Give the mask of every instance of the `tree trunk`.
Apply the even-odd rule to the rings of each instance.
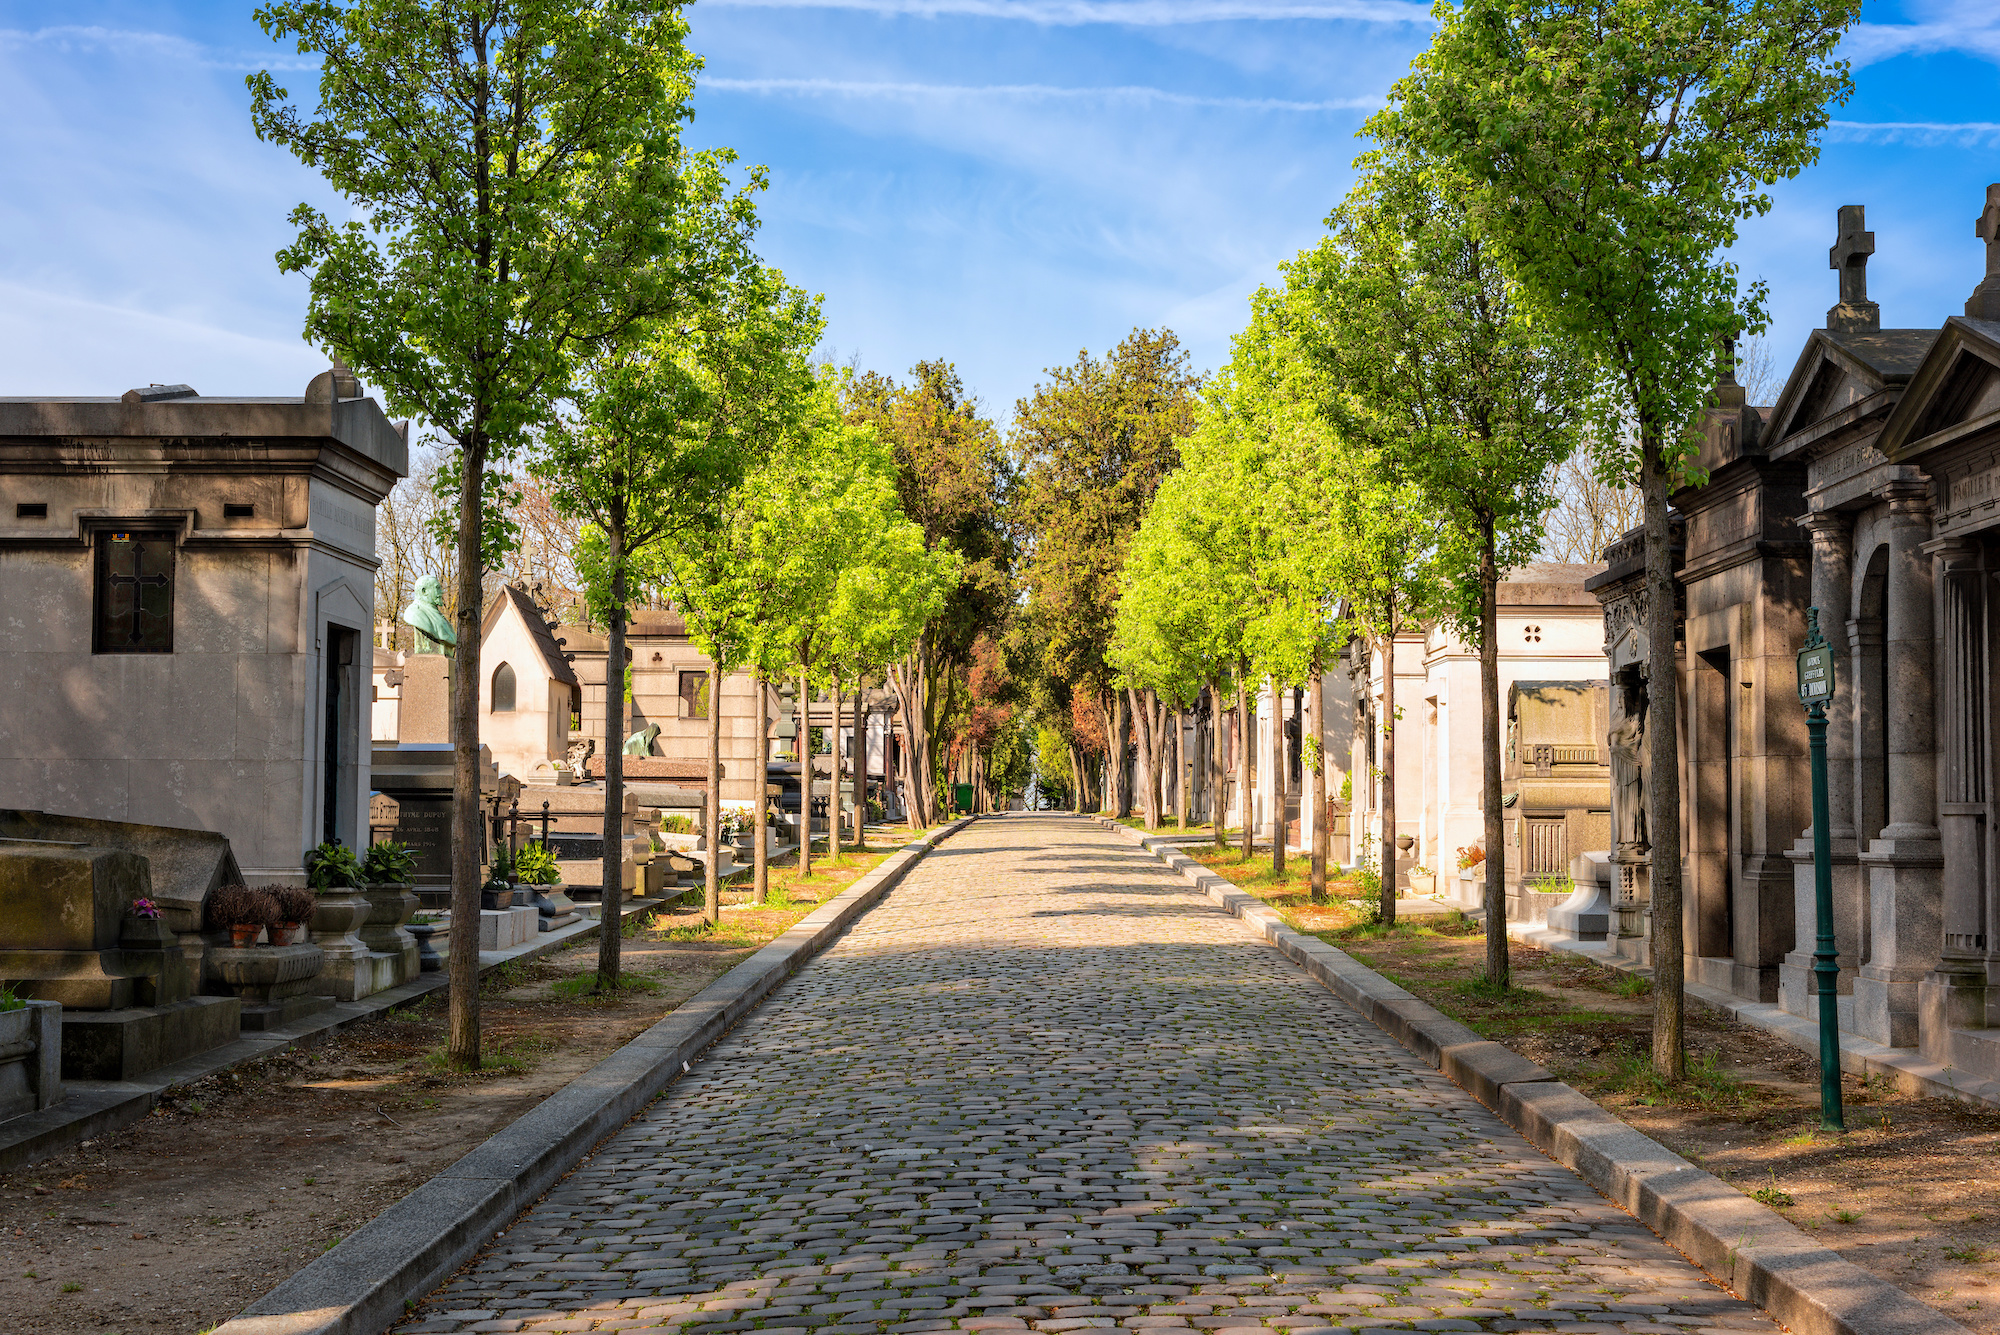
[[[1497,631],[1497,563],[1493,517],[1483,516],[1480,568],[1480,661],[1485,852],[1485,978],[1490,986],[1503,990],[1510,985],[1509,946],[1506,931],[1507,911],[1505,887],[1507,845],[1502,797],[1502,727],[1498,694]]]
[[[1085,767],[1082,754],[1078,748],[1072,744],[1067,747],[1071,772],[1072,788],[1072,798],[1075,811],[1080,814],[1087,810],[1083,784]]]
[[[719,864],[721,853],[720,787],[721,771],[720,749],[722,708],[721,704],[722,664],[719,659],[711,662],[708,688],[707,827],[705,834],[709,853],[705,870],[704,917],[711,926],[720,926],[720,879]]]
[[[1648,614],[1647,711],[1645,723],[1647,747],[1646,790],[1650,850],[1651,950],[1654,986],[1653,1061],[1656,1074],[1676,1083],[1685,1077],[1684,1012],[1684,939],[1682,907],[1675,626],[1675,577],[1672,570],[1668,507],[1669,477],[1658,424],[1642,421],[1642,485]]]
[[[1227,733],[1225,709],[1219,683],[1211,680],[1207,685],[1210,699],[1211,734],[1207,757],[1209,764],[1208,804],[1214,842],[1218,851],[1227,847],[1225,798],[1227,770],[1226,751]]]
[[[829,865],[838,865],[842,844],[841,794],[843,767],[843,758],[839,735],[841,722],[843,694],[840,675],[834,674],[831,692],[830,725],[828,731],[830,754],[829,813]]]
[[[851,765],[854,815],[853,835],[856,851],[865,851],[867,746],[864,728],[864,678],[857,676],[852,716],[853,753]]]
[[[1382,745],[1380,818],[1382,822],[1380,852],[1380,921],[1387,926],[1395,923],[1397,848],[1395,774],[1396,765],[1395,644],[1395,615],[1393,601],[1387,621],[1392,630],[1383,638]]]
[[[457,539],[458,583],[455,644],[452,659],[452,736],[454,747],[454,815],[452,873],[452,920],[467,927],[450,935],[448,958],[449,1063],[455,1070],[478,1070],[482,1061],[478,991],[478,940],[484,813],[480,789],[478,709],[480,665],[482,497],[486,444],[482,433],[475,431],[459,440],[462,458]]]
[[[1144,825],[1150,831],[1158,826],[1158,811],[1150,778],[1152,767],[1154,740],[1143,698],[1137,690],[1128,687],[1124,693],[1134,726],[1133,730],[1137,746],[1139,771],[1146,788],[1140,794],[1140,809]]]
[[[1312,743],[1305,751],[1310,760],[1308,793],[1312,811],[1312,844],[1310,874],[1310,899],[1317,904],[1326,902],[1331,837],[1331,813],[1326,794],[1323,719],[1323,668],[1316,657],[1311,664],[1307,703]]]
[[[1191,797],[1191,769],[1186,752],[1187,725],[1192,721],[1187,710],[1175,709],[1173,716],[1173,748],[1175,773],[1176,815],[1178,832],[1184,836],[1187,832],[1192,818]]]
[[[934,821],[931,762],[931,742],[927,720],[928,690],[926,670],[928,631],[919,637],[918,644],[902,662],[890,665],[891,681],[897,693],[905,727],[907,791],[904,798],[907,817],[913,830],[927,829]]]
[[[752,765],[755,794],[753,809],[755,840],[753,847],[753,904],[764,905],[768,897],[769,856],[767,828],[768,807],[768,740],[770,727],[769,706],[765,681],[761,673],[753,670],[751,678],[755,700],[755,716],[756,757]]]
[[[1282,878],[1286,865],[1287,821],[1289,771],[1285,732],[1286,712],[1282,703],[1282,689],[1274,678],[1269,682],[1273,702],[1271,798],[1271,837],[1274,876]]]
[[[621,965],[621,915],[623,847],[622,826],[623,802],[624,657],[626,623],[623,525],[609,524],[606,532],[612,576],[611,601],[607,624],[604,756],[605,763],[600,906],[601,910],[596,985],[598,993],[609,993],[617,989]]]
[[[1241,860],[1247,862],[1253,857],[1255,820],[1251,790],[1251,749],[1253,742],[1252,718],[1247,689],[1247,674],[1240,670],[1237,676],[1236,755],[1238,774],[1238,799],[1241,819]]]
[[[797,678],[797,743],[800,762],[800,817],[801,827],[799,853],[800,880],[810,879],[811,874],[813,759],[809,723],[810,717],[806,674],[802,665]]]

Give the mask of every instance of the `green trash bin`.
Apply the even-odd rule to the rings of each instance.
[[[970,813],[973,808],[973,785],[960,783],[953,785],[953,791],[955,810],[961,813]]]

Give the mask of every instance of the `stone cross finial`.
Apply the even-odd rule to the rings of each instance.
[[[1866,265],[1875,248],[1874,234],[1865,228],[1865,205],[1844,205],[1837,210],[1838,240],[1829,252],[1829,267],[1840,272],[1839,302],[1827,312],[1827,328],[1841,332],[1868,332],[1880,329],[1879,306],[1867,298]]]
[[[1991,320],[2000,320],[2000,182],[1987,186],[1986,207],[1975,223],[1975,232],[1986,244],[1986,266],[1984,278],[1966,304],[1965,315]]]

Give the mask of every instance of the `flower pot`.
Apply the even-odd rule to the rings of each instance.
[[[273,946],[284,946],[292,944],[303,924],[296,922],[271,924],[267,929],[269,934],[268,943]]]
[[[229,929],[231,936],[231,946],[237,948],[245,948],[253,945],[264,930],[263,924],[232,924]]]

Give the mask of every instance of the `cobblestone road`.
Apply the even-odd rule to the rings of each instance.
[[[405,1331],[757,1330],[776,1335],[1121,1327],[1300,1333],[1356,1329],[1667,1332],[1776,1330],[1769,1318],[1706,1282],[1692,1265],[1316,984],[1182,880],[1112,833],[1074,818],[1012,817],[977,823],[932,852],[904,884],[715,1048],[682,1080],[398,1328]]]

